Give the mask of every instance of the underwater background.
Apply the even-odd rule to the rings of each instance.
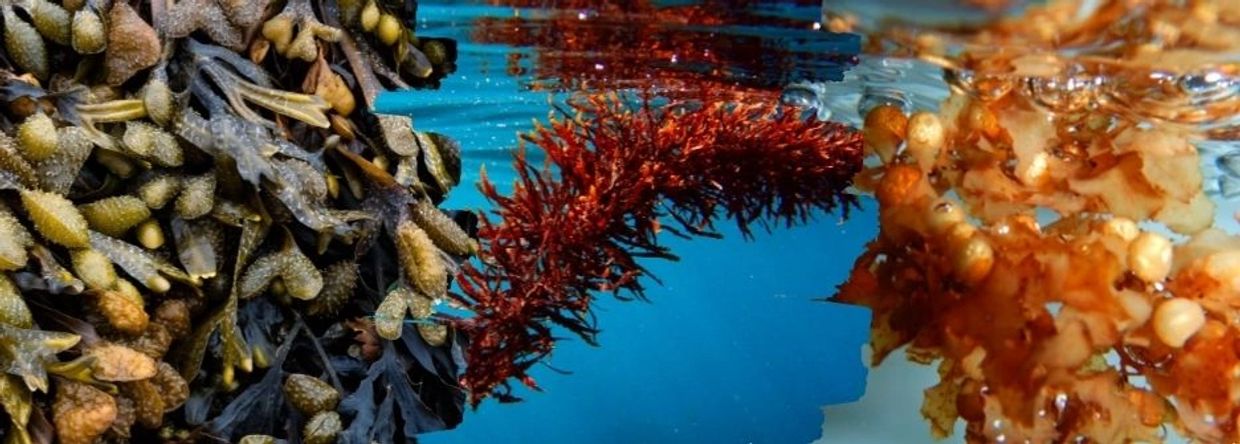
[[[516,404],[485,403],[454,430],[423,436],[427,443],[513,442],[566,443],[722,442],[727,443],[868,443],[933,442],[920,411],[923,390],[939,382],[934,367],[914,364],[898,357],[869,372],[862,363],[871,314],[864,308],[824,302],[845,279],[855,259],[878,231],[874,201],[866,197],[847,220],[821,213],[810,225],[759,233],[749,241],[725,225],[722,240],[663,238],[680,262],[647,262],[658,283],[647,279],[649,302],[621,302],[603,296],[597,307],[600,347],[565,340],[547,365],[532,373],[546,392],[517,391],[524,401]],[[967,22],[988,16],[944,13],[952,2],[776,1],[747,2],[742,18],[729,25],[641,24],[641,29],[627,29],[587,2],[490,1],[420,1],[416,34],[457,40],[457,70],[443,79],[438,89],[389,93],[379,98],[376,111],[411,115],[418,129],[448,134],[461,142],[464,184],[476,183],[481,170],[506,194],[515,177],[511,162],[518,134],[556,114],[573,89],[604,89],[679,80],[723,79],[774,93],[738,99],[790,103],[817,109],[818,117],[860,126],[867,100],[898,104],[908,110],[935,110],[949,93],[941,70],[921,62],[860,56],[858,35],[822,33],[823,8],[830,6],[921,22]],[[1229,176],[1218,174],[1235,147],[1203,143],[1207,192],[1227,194]],[[662,60],[640,44],[662,39],[669,43],[661,49],[712,38],[706,53]],[[483,209],[489,204],[477,189],[463,185],[442,206],[451,209]],[[1236,199],[1218,199],[1218,227],[1234,232]],[[962,442],[964,423],[958,421],[948,442]],[[577,10],[539,8],[547,3],[582,6]],[[682,5],[696,2],[664,0],[655,5]],[[1011,12],[1035,2],[1016,1]],[[1172,433],[1167,442],[1183,442]]]
[[[454,430],[424,435],[422,441],[434,444],[490,442],[535,443],[646,443],[675,442],[807,443],[822,435],[824,405],[855,401],[863,395],[865,376],[861,350],[868,337],[869,314],[866,308],[823,302],[846,277],[853,261],[877,229],[872,202],[867,201],[844,222],[836,215],[821,214],[807,226],[756,233],[755,239],[746,242],[735,228],[722,224],[723,240],[684,240],[665,235],[667,245],[682,258],[679,262],[649,261],[650,270],[660,282],[648,282],[650,302],[621,302],[604,295],[599,301],[600,348],[566,340],[556,351],[550,364],[571,374],[536,366],[533,375],[546,392],[518,391],[525,401],[515,404],[485,403]],[[457,71],[443,79],[440,89],[389,93],[379,98],[376,111],[411,115],[417,128],[450,135],[461,143],[463,165],[462,184],[475,184],[481,170],[506,193],[516,177],[510,163],[518,132],[530,130],[534,119],[544,120],[565,95],[529,89],[534,74],[512,72],[510,60],[532,65],[533,49],[477,42],[471,36],[480,20],[535,13],[539,10],[489,6],[467,1],[422,1],[418,10],[418,34],[458,40]],[[856,39],[816,32],[811,40],[774,28],[733,28],[691,32],[757,35],[791,53],[845,53],[855,51]],[[761,13],[812,23],[820,16],[819,6],[785,2]],[[489,204],[474,186],[462,185],[441,206],[449,209],[484,208]],[[912,427],[903,432],[909,437],[925,437],[925,426],[916,412],[916,394],[933,383],[933,369],[912,393],[914,403],[900,409]],[[844,65],[818,63],[804,56],[803,79],[826,80],[843,76]]]

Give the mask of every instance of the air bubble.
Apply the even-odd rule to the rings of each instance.
[[[1240,81],[1218,72],[1213,71],[1205,73],[1186,74],[1176,79],[1176,83],[1180,90],[1189,96],[1190,102],[1195,105],[1202,105],[1240,95]]]
[[[1093,102],[1102,83],[1103,78],[1092,76],[1081,75],[1079,76],[1053,77],[1033,77],[1028,79],[1026,83],[1027,92],[1033,99],[1050,110],[1060,112],[1073,112],[1081,110]]]
[[[783,104],[798,109],[802,117],[810,116],[814,116],[819,120],[827,120],[831,118],[832,114],[830,107],[823,106],[816,91],[807,85],[797,84],[788,87],[781,96],[780,100]]]
[[[818,98],[815,92],[801,85],[793,85],[783,92],[781,98],[781,102],[787,105],[810,109],[818,107]]]

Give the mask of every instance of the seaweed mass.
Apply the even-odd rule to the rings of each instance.
[[[861,165],[861,137],[840,125],[800,119],[773,104],[736,106],[710,99],[657,108],[649,97],[589,96],[570,104],[572,110],[527,137],[560,169],[554,174],[517,159],[521,182],[514,196],[502,196],[484,179],[482,189],[497,205],[498,221],[473,212],[446,212],[437,206],[460,180],[460,149],[445,135],[415,130],[409,118],[370,112],[377,93],[385,89],[431,87],[455,69],[455,42],[412,34],[417,3],[367,0],[258,2],[214,0],[163,2],[2,0],[4,51],[0,55],[0,377],[3,432],[9,442],[395,442],[459,424],[466,403],[492,396],[510,401],[509,380],[535,385],[525,370],[551,352],[559,327],[592,339],[591,295],[596,291],[641,296],[639,257],[675,258],[655,241],[659,232],[709,236],[718,212],[742,226],[801,222],[818,210],[845,209],[854,202],[844,191]],[[445,306],[468,310],[471,316],[454,317]]]
[[[388,88],[433,87],[454,69],[455,42],[412,34],[417,3],[362,0],[112,2],[105,0],[0,0],[4,47],[0,59],[0,383],[6,440],[13,442],[391,442],[458,425],[467,403],[513,400],[511,381],[538,387],[526,370],[551,355],[562,328],[591,342],[597,332],[591,310],[595,293],[641,298],[642,258],[676,258],[657,242],[657,235],[714,236],[717,217],[726,217],[743,230],[803,222],[823,210],[846,212],[864,192],[877,198],[881,230],[834,299],[873,307],[873,357],[876,364],[902,346],[915,361],[938,364],[943,382],[927,390],[923,412],[941,437],[961,418],[972,442],[1114,442],[1163,440],[1167,426],[1205,443],[1240,440],[1235,272],[1240,239],[1214,228],[1214,202],[1205,194],[1197,137],[1234,138],[1237,95],[1199,88],[1202,79],[1236,77],[1234,58],[1240,15],[1236,2],[1102,1],[1084,14],[1070,2],[1054,2],[964,33],[872,29],[873,52],[918,56],[954,72],[953,95],[939,109],[910,112],[892,103],[869,108],[862,131],[809,119],[774,103],[732,103],[747,90],[769,97],[769,86],[730,86],[725,97],[702,95],[659,100],[646,94],[580,94],[555,119],[524,136],[527,144],[548,154],[544,169],[517,155],[517,190],[504,196],[484,178],[481,191],[495,204],[494,215],[443,211],[438,205],[460,180],[460,151],[448,136],[413,129],[411,119],[370,112],[376,94]],[[855,30],[855,18],[838,15],[825,24],[831,31]],[[677,83],[712,85],[716,81],[672,72]],[[658,84],[612,84],[659,92]],[[458,318],[445,305],[472,312]]]
[[[193,0],[163,2],[0,0],[4,39],[0,62],[0,329],[0,393],[6,442],[273,442],[387,442],[453,426],[460,421],[466,395],[459,383],[464,338],[437,311],[457,264],[477,251],[469,215],[444,213],[436,205],[461,177],[456,143],[441,135],[416,131],[407,117],[374,114],[368,110],[380,90],[432,86],[454,70],[455,42],[412,35],[415,3],[290,0],[286,2]]]
[[[868,246],[833,299],[872,307],[871,360],[877,366],[901,348],[913,362],[937,365],[940,382],[925,390],[921,413],[929,420],[932,437],[947,437],[962,420],[967,442],[1163,442],[1174,432],[1195,442],[1240,442],[1240,330],[1237,326],[1240,238],[1215,226],[1217,204],[1235,196],[1230,171],[1240,114],[1240,64],[1240,3],[1232,1],[1052,1],[964,31],[893,23],[867,28],[856,15],[832,14],[827,28],[867,32],[871,52],[917,58],[943,68],[952,92],[938,109],[910,111],[894,100],[867,111],[863,129],[869,165],[855,180],[858,187],[876,196],[881,233]],[[1204,175],[1203,157],[1219,167],[1219,177]],[[987,2],[993,8],[1010,2]]]
[[[1233,1],[1050,1],[1033,7],[1022,2],[968,1],[959,3],[1013,14],[967,25],[942,27],[842,12],[825,14],[822,25],[830,31],[863,33],[870,56],[918,59],[941,69],[951,90],[948,98],[931,109],[915,109],[896,97],[861,101],[865,164],[850,190],[875,197],[881,231],[857,260],[851,274],[832,299],[873,308],[870,362],[877,366],[901,349],[914,362],[937,366],[940,382],[925,390],[922,410],[933,438],[947,437],[963,422],[967,442],[1161,442],[1177,435],[1199,442],[1240,442],[1240,350],[1236,328],[1238,235],[1224,231],[1215,214],[1219,203],[1240,196],[1240,168],[1234,146],[1240,125],[1240,3]],[[576,60],[582,42],[616,45],[616,37],[592,32],[570,13],[526,27],[482,25],[483,40],[540,46],[536,70],[587,83],[619,84]],[[722,7],[668,6],[674,13],[641,2],[604,4],[619,29],[646,24],[652,14],[720,20]],[[635,78],[662,78],[674,94],[699,87],[737,97],[766,95],[761,87],[668,69]],[[639,55],[601,56],[616,65],[643,54],[680,55],[681,47],[638,38]],[[569,43],[558,42],[550,29],[575,36]],[[578,126],[589,133],[601,123],[587,118]],[[537,145],[556,147],[540,129]],[[500,4],[524,5],[522,0],[493,0]],[[580,2],[554,2],[576,8]]]

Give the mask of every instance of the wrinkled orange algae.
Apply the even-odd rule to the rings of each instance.
[[[1111,105],[1091,107],[1094,96],[1050,106],[1013,91],[1015,80],[1004,76],[1060,75],[1064,67],[1052,49],[1095,41],[1144,38],[1115,34],[1114,20],[1131,15],[1115,0],[1079,22],[1069,1],[1033,7],[1023,18],[990,24],[971,35],[949,37],[965,43],[963,55],[939,58],[945,66],[975,70],[975,82],[954,91],[935,114],[944,134],[938,150],[901,143],[898,109],[874,109],[865,120],[867,152],[882,159],[856,176],[857,188],[873,193],[879,206],[880,235],[867,246],[833,299],[872,307],[871,343],[874,365],[902,347],[912,361],[939,366],[940,383],[926,390],[922,410],[935,437],[949,435],[957,419],[964,419],[968,442],[1161,442],[1167,426],[1203,443],[1240,441],[1240,237],[1211,228],[1215,205],[1204,195],[1200,156],[1191,141],[1197,134],[1181,125],[1235,113],[1234,104],[1211,104],[1196,115],[1163,113],[1153,125]],[[1134,20],[1166,26],[1228,26],[1231,33],[1240,22],[1240,10],[1202,1],[1176,7],[1167,2],[1153,2]],[[1164,59],[1134,56],[1145,49],[1121,46],[1114,53],[1083,58],[1087,71],[1100,67],[1120,79],[1179,61],[1200,66],[1201,57],[1170,54]],[[1186,30],[1157,50],[1239,44]],[[1167,247],[1166,239],[1136,222],[1155,222],[1187,238]],[[1035,217],[1053,211],[1054,220],[1041,227]],[[872,148],[896,140],[889,153]],[[909,35],[894,33],[886,36],[900,42]],[[1119,64],[1126,56],[1140,62]],[[1138,27],[1133,32],[1158,32]]]

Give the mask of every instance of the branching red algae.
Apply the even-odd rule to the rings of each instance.
[[[598,95],[570,105],[573,116],[537,128],[523,138],[546,154],[549,166],[539,169],[520,153],[514,163],[520,178],[512,195],[504,196],[484,177],[481,190],[494,203],[499,220],[483,220],[480,230],[482,264],[462,266],[460,284],[463,295],[453,295],[476,315],[459,323],[470,336],[467,369],[462,381],[475,405],[489,395],[511,400],[510,377],[537,389],[527,370],[553,351],[556,340],[552,327],[562,327],[592,343],[596,332],[591,312],[594,292],[610,292],[621,298],[644,298],[640,277],[645,274],[637,258],[676,259],[656,238],[661,229],[682,236],[717,236],[713,224],[720,211],[733,220],[748,238],[754,225],[804,222],[819,210],[847,212],[856,199],[845,191],[862,162],[861,135],[838,124],[804,119],[768,105],[734,105],[719,101],[658,107],[645,100],[636,107],[615,96]],[[666,216],[677,222],[676,228],[661,226],[660,219]]]
[[[740,31],[740,27],[773,27],[787,32],[810,31],[811,24],[754,11],[759,2],[748,0],[715,0],[678,5],[649,1],[568,1],[490,0],[490,4],[515,7],[545,7],[536,14],[515,14],[510,17],[482,17],[475,20],[470,38],[476,42],[534,49],[537,54],[528,70],[523,64],[524,53],[514,52],[509,55],[508,73],[521,78],[530,89],[577,90],[655,89],[663,96],[690,99],[700,95],[728,96],[734,100],[775,100],[782,85],[807,75],[823,77],[825,71],[842,75],[842,67],[852,62],[852,56],[798,48],[782,39]],[[792,34],[803,40],[819,39],[826,34]]]

